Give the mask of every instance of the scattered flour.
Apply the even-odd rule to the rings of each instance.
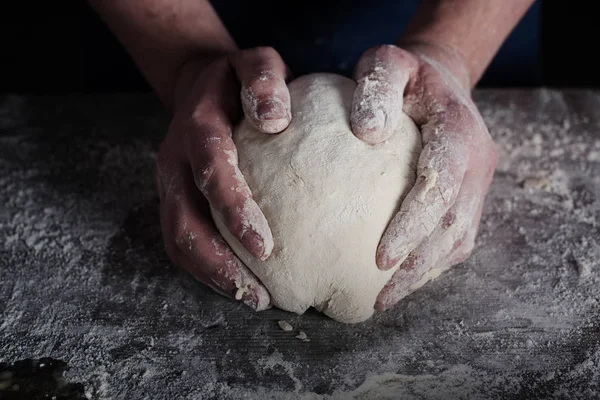
[[[199,286],[196,281],[170,264],[162,249],[157,200],[152,177],[154,152],[169,122],[157,102],[146,96],[0,96],[0,235],[0,362],[47,356],[67,362],[66,380],[84,383],[89,399],[127,398],[328,400],[349,399],[527,398],[586,399],[600,397],[600,315],[600,163],[594,153],[600,151],[600,95],[592,91],[568,92],[542,91],[477,91],[476,99],[502,157],[486,203],[476,247],[469,260],[422,287],[386,313],[379,313],[366,323],[346,326],[309,312],[293,322],[311,342],[282,333],[274,321],[290,319],[290,314],[274,309],[256,313]],[[530,177],[544,180],[524,186],[523,182]]]

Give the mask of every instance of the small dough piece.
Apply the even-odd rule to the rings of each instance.
[[[285,131],[274,136],[256,131],[246,119],[236,129],[233,137],[238,151],[239,167],[273,232],[275,244],[272,254],[266,261],[257,260],[230,234],[213,211],[213,216],[218,228],[234,251],[267,288],[276,307],[300,314],[313,307],[340,322],[355,323],[366,320],[373,314],[376,297],[396,270],[382,271],[377,268],[375,259],[377,246],[386,227],[415,181],[416,163],[421,150],[420,133],[413,121],[399,109],[402,117],[394,135],[384,143],[372,146],[359,140],[352,134],[349,122],[351,106],[356,83],[345,77],[332,74],[312,74],[298,78],[289,84],[292,108],[292,122]]]
[[[279,320],[278,323],[279,327],[284,331],[288,332],[293,331],[294,328],[293,327],[290,323],[284,320]]]

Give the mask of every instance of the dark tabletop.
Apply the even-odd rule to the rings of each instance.
[[[470,259],[401,301],[395,308],[358,325],[343,325],[314,312],[299,316],[276,310],[256,313],[242,305],[212,293],[169,262],[162,247],[152,175],[155,152],[168,124],[168,117],[152,95],[69,95],[35,96],[3,95],[0,99],[0,400],[24,394],[62,398],[127,399],[301,399],[594,398],[600,395],[600,91],[479,90],[475,97],[500,151],[500,162],[487,200],[475,250]],[[287,320],[295,329],[285,333],[277,323]],[[300,330],[306,333],[308,341],[295,338]]]

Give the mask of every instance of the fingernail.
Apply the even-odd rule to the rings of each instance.
[[[256,311],[263,311],[270,308],[270,298],[268,292],[264,288],[260,286],[253,287],[255,288],[238,289],[238,293],[242,290],[241,299],[242,303],[246,305]],[[236,293],[236,299],[239,297]]]
[[[265,250],[264,241],[262,237],[252,230],[247,230],[242,236],[242,242],[246,248],[257,258],[262,260],[266,259],[265,254]]]
[[[365,130],[369,132],[375,132],[380,131],[384,128],[385,124],[385,115],[381,112],[376,113],[370,112],[365,112],[361,117],[359,121],[359,125]]]
[[[369,144],[374,145],[380,143],[386,139],[387,139],[387,135],[384,131],[386,119],[384,113],[380,111],[376,113],[369,111],[358,111],[353,118],[353,128],[360,139]]]
[[[362,129],[370,132],[375,131],[382,130],[385,125],[385,116],[383,112],[378,110],[376,113],[372,110],[363,109],[358,111],[355,115],[354,121],[356,125]]]
[[[284,119],[287,117],[287,113],[281,102],[272,100],[259,103],[256,110],[257,118],[264,121],[269,120],[269,121],[276,120]]]
[[[257,115],[259,127],[263,132],[270,133],[278,133],[286,129],[290,122],[291,118],[289,111],[279,102],[271,101],[260,103],[257,107]]]

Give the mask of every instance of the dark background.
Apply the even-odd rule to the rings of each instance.
[[[0,92],[33,93],[60,92],[112,92],[145,91],[149,88],[124,50],[85,1],[67,1],[50,3],[20,3],[20,10],[4,10],[0,15],[0,29],[2,48],[0,55]],[[598,22],[594,21],[594,2],[538,0],[513,32],[490,66],[480,83],[479,87],[525,87],[530,86],[565,87],[600,87],[600,62],[597,55]],[[380,23],[374,35],[372,29],[359,37],[365,41],[343,55],[349,61],[333,65],[317,60],[313,56],[307,57],[302,46],[310,41],[300,33],[306,31],[306,35],[321,35],[319,29],[333,29],[313,23],[301,29],[298,21],[306,21],[316,9],[321,17],[329,12],[339,19],[348,17],[339,11],[344,8],[334,0],[328,9],[322,2],[298,2],[291,12],[287,1],[241,1],[239,6],[232,8],[230,0],[215,0],[214,4],[240,46],[245,47],[254,44],[275,45],[297,75],[309,72],[308,60],[319,70],[349,73],[362,48],[378,42],[376,34],[398,28],[392,24]],[[278,26],[264,23],[248,18],[248,7],[268,4],[270,12],[297,15],[295,22],[286,21]],[[361,16],[376,18],[389,13],[389,7],[411,9],[413,2],[379,2],[375,6],[365,9]],[[279,49],[279,41],[288,40],[284,28],[292,32],[295,45],[291,50]],[[342,34],[324,40],[326,44],[343,45]],[[339,31],[350,30],[357,28],[339,25]],[[342,2],[348,9],[353,1]],[[320,53],[327,53],[327,46],[323,46]],[[247,35],[251,28],[254,36]]]

